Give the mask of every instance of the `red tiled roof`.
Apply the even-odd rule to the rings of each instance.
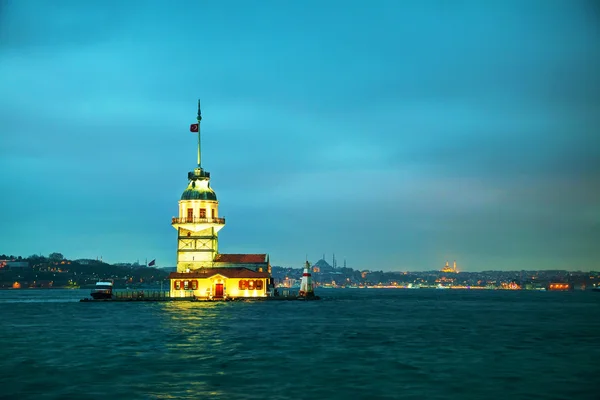
[[[176,272],[169,273],[169,279],[182,279],[205,278],[209,278],[216,275],[221,275],[228,278],[269,278],[270,276],[268,272],[258,272],[245,268],[200,268],[202,269],[195,270],[188,273]]]
[[[239,263],[265,263],[267,259],[267,254],[217,254],[214,260],[216,262]]]

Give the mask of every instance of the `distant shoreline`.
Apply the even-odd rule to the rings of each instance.
[[[18,288],[6,287],[2,287],[0,290],[48,290],[65,289],[74,290],[85,289],[89,289],[87,288],[82,288],[78,287],[74,288],[70,287],[32,287]],[[91,285],[90,288],[92,287]]]

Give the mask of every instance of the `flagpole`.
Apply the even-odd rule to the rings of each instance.
[[[198,112],[197,116],[198,128],[198,139],[197,158],[198,168],[201,168],[201,136],[200,123],[202,118],[201,115],[200,98],[198,101]]]

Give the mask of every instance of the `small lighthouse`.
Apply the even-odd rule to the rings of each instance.
[[[311,267],[310,268],[310,263],[306,260],[305,266],[302,277],[301,282],[299,293],[298,292],[299,297],[308,298],[315,298],[314,290],[310,271]]]

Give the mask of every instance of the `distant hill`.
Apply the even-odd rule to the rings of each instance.
[[[11,266],[12,261],[0,263],[0,288],[8,288],[18,286],[22,288],[35,287],[78,287],[93,286],[98,280],[111,280],[115,283],[115,287],[134,286],[144,284],[158,284],[168,276],[168,271],[156,268],[130,265],[110,265],[99,260],[89,259],[70,260],[66,259],[59,253],[53,253],[51,257],[47,257],[35,255],[26,258],[18,257],[24,265]]]

